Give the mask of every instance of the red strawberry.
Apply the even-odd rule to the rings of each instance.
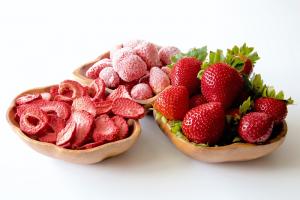
[[[197,75],[200,70],[202,63],[202,62],[192,57],[187,57],[179,60],[174,66],[171,72],[171,82],[173,86],[186,86],[189,92],[189,94],[192,94],[199,90],[200,82],[198,78],[197,79]]]
[[[189,107],[190,109],[206,103],[208,102],[206,101],[205,97],[201,94],[197,95],[196,95],[192,97],[191,98],[189,101]]]
[[[109,117],[109,116],[105,114],[100,116],[95,120],[95,126],[96,126],[93,132],[93,136],[92,136],[95,142],[101,142],[105,143],[106,142],[110,142],[118,140],[119,134],[119,129]]]
[[[72,110],[75,111],[84,111],[82,110],[86,111],[95,117],[96,115],[96,109],[95,105],[92,101],[89,96],[83,96],[78,98],[77,98],[73,100],[72,106]]]
[[[111,100],[113,101],[118,98],[127,98],[131,99],[130,95],[128,91],[124,85],[120,85],[120,86],[107,96],[106,100]]]
[[[25,95],[24,95],[20,97],[19,96],[16,100],[16,104],[19,105],[20,105],[24,104],[29,103],[37,99],[40,99],[41,97],[41,95],[39,94],[27,94]]]
[[[249,75],[252,73],[253,69],[253,65],[251,60],[250,59],[246,59],[245,64],[244,62],[243,70],[241,72],[242,74]]]
[[[240,74],[236,70],[232,68],[228,65],[223,63],[217,63],[212,65],[207,69],[205,70],[201,80],[201,89],[204,96],[208,102],[220,102],[225,109],[231,106],[231,105],[239,94],[243,87],[243,80]]]
[[[24,132],[29,135],[34,135],[39,134],[41,130],[45,128],[48,122],[48,118],[45,112],[44,112],[40,109],[38,107],[28,106],[22,113],[20,117],[20,123],[19,121],[20,127],[20,129]]]
[[[126,118],[135,119],[139,119],[143,117],[145,113],[145,111],[144,107],[132,100],[127,98],[118,98],[113,102],[112,107],[112,112],[116,115],[122,116],[122,117]]]
[[[91,114],[85,111],[76,111],[72,113],[71,120],[75,122],[76,124],[76,128],[74,137],[72,141],[72,147],[77,148],[81,146],[88,139],[90,135],[89,134],[93,124],[94,118]]]
[[[115,124],[119,129],[120,130],[119,133],[119,139],[124,139],[128,137],[128,125],[125,119],[119,116],[115,116],[111,118]]]
[[[106,86],[103,80],[99,78],[98,78],[94,80],[90,85],[88,89],[88,93],[90,97],[91,97],[93,101],[96,101],[101,100],[105,98],[105,90]]]
[[[183,120],[182,125],[182,129],[184,134],[188,139],[189,141],[197,143],[209,144],[211,145],[216,143],[221,137],[224,129],[225,123],[225,117],[224,110],[222,106],[219,102],[212,102],[210,103],[203,104],[192,109],[186,114]]]
[[[96,114],[99,115],[106,114],[111,111],[112,107],[112,105],[113,101],[111,100],[105,100],[101,101],[95,102],[96,110]]]
[[[251,143],[257,143],[264,142],[269,139],[271,135],[273,127],[273,121],[271,116],[265,113],[259,112],[251,112],[242,117],[239,124],[238,131],[239,134],[244,141]]]
[[[263,97],[256,100],[255,99],[254,110],[258,112],[263,112],[272,116],[272,117],[275,122],[275,123],[279,123],[283,121],[285,118],[287,114],[287,107],[286,102],[282,100],[278,100],[273,98],[267,98]]]
[[[61,146],[65,145],[65,144],[69,143],[74,136],[76,125],[76,123],[74,121],[70,120],[69,121],[65,127],[64,129],[63,129],[57,134],[56,145]]]
[[[171,120],[182,120],[184,117],[189,108],[189,96],[188,91],[185,86],[173,86],[171,87],[166,89],[158,95],[157,99],[154,103],[153,107],[164,116],[168,119]]]

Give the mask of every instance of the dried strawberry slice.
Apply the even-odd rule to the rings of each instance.
[[[95,128],[92,136],[95,142],[101,142],[105,143],[106,142],[110,142],[115,141],[119,139],[119,129],[109,117],[109,116],[105,114],[100,116],[95,120]]]
[[[50,101],[52,97],[50,93],[48,92],[44,92],[39,94],[41,95],[41,96],[43,100],[46,100]]]
[[[130,95],[128,91],[124,85],[120,85],[117,89],[115,89],[112,93],[107,96],[106,100],[111,100],[113,101],[118,98],[126,98],[131,99]]]
[[[89,96],[82,96],[84,97],[80,97],[73,100],[72,106],[72,110],[75,111],[81,111],[83,110],[88,112],[95,117],[96,115],[96,109],[95,105],[92,101]]]
[[[112,117],[112,119],[116,126],[120,129],[119,134],[119,139],[123,139],[128,137],[128,125],[125,119],[119,116],[116,116]]]
[[[48,124],[52,129],[55,133],[57,133],[61,131],[66,125],[66,124],[65,120],[55,115],[51,114],[49,114],[48,117]]]
[[[81,146],[88,139],[90,135],[89,134],[93,124],[94,118],[92,115],[85,111],[76,111],[72,113],[71,120],[74,121],[76,125],[76,129],[74,138],[72,141],[72,146],[73,148],[77,148]]]
[[[54,99],[56,95],[57,96],[58,95],[58,91],[59,87],[58,85],[55,85],[51,87],[49,91],[49,92],[51,95],[51,99]]]
[[[15,102],[16,102],[17,105],[20,105],[29,103],[37,99],[40,99],[42,96],[39,94],[28,94],[24,95],[20,97],[17,98]]]
[[[49,143],[55,144],[57,139],[57,134],[59,133],[55,132],[49,132],[44,135],[40,137],[39,136],[39,141]]]
[[[20,129],[24,132],[29,135],[34,135],[39,134],[42,129],[46,127],[48,120],[47,114],[37,107],[28,106],[24,111],[23,111],[20,117]]]
[[[112,108],[112,112],[116,115],[123,116],[121,117],[135,119],[139,119],[143,117],[145,113],[145,108],[132,100],[125,98],[117,98],[113,103]]]
[[[88,91],[89,96],[91,97],[93,101],[96,101],[101,100],[105,98],[105,87],[106,87],[105,83],[102,79],[98,78],[94,80],[90,85]]]
[[[111,111],[112,107],[112,105],[113,101],[111,100],[105,100],[101,101],[95,102],[96,109],[96,113],[97,115],[106,114]]]
[[[79,149],[84,150],[85,149],[89,149],[97,147],[105,143],[102,141],[99,142],[94,142],[86,144],[80,147]]]
[[[63,129],[57,134],[56,145],[60,146],[64,145],[69,142],[70,142],[72,138],[73,138],[75,134],[76,124],[74,121],[70,120],[69,120],[67,124],[64,129]]]
[[[58,93],[60,95],[74,99],[85,95],[85,88],[79,83],[75,81],[71,80],[65,80],[59,84]]]

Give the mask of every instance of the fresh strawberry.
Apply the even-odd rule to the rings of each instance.
[[[174,66],[171,72],[171,82],[173,86],[186,86],[189,92],[189,94],[193,94],[197,92],[198,89],[199,91],[200,82],[197,76],[202,64],[202,62],[193,57],[187,57],[180,59]]]
[[[40,99],[41,98],[41,94],[28,94],[24,95],[20,97],[19,96],[16,100],[16,104],[18,105],[20,105],[24,104],[29,103],[37,99]]]
[[[96,108],[94,102],[91,100],[89,96],[84,96],[77,98],[73,100],[72,106],[72,110],[75,111],[84,111],[82,110],[86,111],[91,114],[91,115],[96,116]]]
[[[244,141],[251,143],[259,143],[267,141],[271,135],[273,127],[273,121],[271,116],[265,113],[259,112],[251,112],[242,117],[239,124],[238,131],[239,134]]]
[[[206,101],[205,97],[201,94],[197,95],[194,95],[194,96],[190,98],[189,103],[189,107],[190,109],[206,103],[208,102]]]
[[[125,118],[135,119],[139,119],[143,117],[145,114],[145,108],[139,104],[132,100],[127,98],[118,98],[113,102],[112,107],[112,112],[116,115],[118,115]]]
[[[106,142],[110,142],[118,140],[119,134],[119,129],[109,117],[109,116],[105,114],[100,116],[95,120],[95,128],[92,136],[95,142],[101,142],[105,143]]]
[[[171,87],[166,89],[158,95],[157,99],[154,103],[153,107],[164,116],[168,119],[171,120],[182,120],[189,108],[189,96],[188,91],[185,86],[173,86]]]
[[[65,144],[69,143],[74,136],[75,135],[76,123],[74,121],[70,120],[69,120],[67,124],[64,129],[63,129],[57,134],[56,145],[61,146],[65,145]]]
[[[128,91],[124,85],[120,85],[120,86],[107,96],[106,100],[111,100],[113,101],[118,98],[127,98],[131,99],[130,95]]]
[[[272,116],[272,117],[275,122],[275,123],[279,123],[283,121],[287,115],[287,106],[285,101],[272,98],[264,97],[258,98],[260,99],[255,100],[254,106],[254,110],[258,112],[263,112]]]
[[[91,135],[89,134],[93,124],[94,118],[91,114],[85,111],[76,111],[72,113],[71,120],[75,122],[76,124],[76,128],[74,137],[72,140],[72,146],[73,148],[77,148],[83,145],[89,137]]]
[[[243,80],[240,74],[236,70],[232,68],[228,65],[223,63],[217,63],[212,65],[204,71],[201,81],[201,87],[202,93],[208,102],[220,102],[225,109],[231,106],[231,105],[237,97],[241,91],[243,87]]]
[[[119,133],[119,139],[124,139],[128,137],[128,132],[129,134],[128,130],[128,128],[129,130],[128,125],[125,119],[119,116],[115,116],[111,118],[115,124],[119,129],[120,130]]]
[[[39,134],[42,129],[45,128],[48,122],[48,118],[45,112],[43,112],[40,108],[31,106],[28,106],[22,113],[20,116],[20,120],[19,125],[20,123],[20,129],[24,132],[29,135],[34,135]]]
[[[207,144],[212,145],[219,141],[222,135],[224,129],[225,121],[225,117],[224,110],[222,106],[219,102],[212,102],[203,104],[192,109],[186,114],[183,120],[182,125],[182,129],[184,134],[189,141],[199,144]]]

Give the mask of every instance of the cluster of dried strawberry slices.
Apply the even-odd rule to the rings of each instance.
[[[244,143],[265,144],[272,138],[276,137],[283,127],[284,120],[287,114],[287,105],[294,103],[291,98],[285,99],[282,91],[276,93],[273,87],[268,86],[264,84],[259,74],[252,74],[254,65],[259,58],[258,54],[254,52],[254,48],[249,47],[245,44],[240,47],[236,46],[227,50],[226,55],[220,50],[207,52],[207,47],[190,49],[190,52],[177,54],[171,58],[170,71],[171,86],[159,94],[153,106],[156,112],[156,120],[159,120],[168,126],[171,132],[178,137],[183,139],[198,146],[220,146],[240,142]]]
[[[21,130],[30,138],[43,142],[52,143],[67,149],[89,149],[107,143],[112,142],[126,138],[130,136],[132,130],[128,123],[128,119],[139,119],[143,117],[145,113],[144,107],[129,99],[119,90],[107,95],[105,91],[106,85],[102,79],[97,78],[88,86],[84,86],[77,82],[72,80],[66,80],[57,85],[50,87],[44,92],[27,93],[18,97],[15,102],[16,120],[19,124]]]
[[[117,46],[110,51],[110,58],[105,58],[100,60],[87,69],[85,76],[91,79],[101,78],[109,89],[115,89],[121,87],[122,90],[127,90],[131,98],[137,100],[144,100],[149,99],[163,90],[170,85],[169,73],[170,69],[167,65],[171,64],[170,58],[181,51],[177,48],[172,46],[161,47],[149,42],[141,40],[132,40]]]

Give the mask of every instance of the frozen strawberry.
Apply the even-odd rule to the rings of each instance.
[[[119,116],[115,116],[111,118],[112,120],[119,129],[120,130],[119,133],[119,139],[123,139],[127,138],[129,133],[128,130],[128,128],[129,130],[128,125],[125,119]]]
[[[195,95],[192,97],[191,98],[189,101],[189,105],[190,109],[206,103],[208,102],[206,101],[205,97],[201,94],[197,95]]]
[[[148,69],[149,69],[156,66],[157,67],[161,66],[161,63],[158,55],[158,51],[156,47],[157,46],[152,43],[147,42],[143,42],[139,44],[138,44],[134,49],[137,55],[141,57],[147,65]]]
[[[166,46],[168,47],[163,47],[159,50],[158,54],[161,62],[162,62],[163,65],[167,65],[171,64],[171,57],[177,54],[181,53],[181,52],[178,48],[170,46]]]
[[[96,113],[97,115],[106,114],[110,112],[112,108],[112,106],[113,100],[101,100],[103,101],[99,101],[95,102],[96,109]]]
[[[151,87],[148,84],[144,83],[140,83],[136,85],[132,88],[131,93],[131,97],[134,99],[139,100],[143,100],[151,98],[153,95]]]
[[[112,108],[112,112],[116,115],[122,116],[122,117],[126,118],[135,119],[139,119],[143,117],[145,113],[145,108],[132,100],[127,98],[117,98],[113,103]]]
[[[89,113],[93,116],[96,116],[96,108],[94,103],[89,96],[84,96],[77,98],[73,100],[72,107],[72,111],[85,111]]]
[[[85,88],[79,83],[75,81],[71,80],[65,80],[59,84],[58,93],[60,95],[66,98],[70,98],[72,100],[79,97],[84,96],[86,91],[85,92]]]
[[[145,75],[140,78],[138,82],[139,83],[147,83],[148,85],[149,81],[150,73],[149,71],[146,71]]]
[[[39,94],[27,94],[25,95],[24,95],[20,97],[17,98],[15,102],[16,102],[17,105],[21,105],[24,104],[29,103],[37,99],[40,99],[41,97],[41,95]]]
[[[112,65],[115,71],[118,71],[118,67],[119,67],[118,63],[126,57],[130,56],[131,55],[136,55],[136,54],[133,50],[132,48],[125,47],[115,51],[112,58]]]
[[[169,76],[170,76],[171,70],[171,68],[167,66],[165,66],[160,69],[167,74]]]
[[[45,112],[44,112],[40,109],[38,107],[28,106],[22,113],[20,117],[20,123],[19,121],[20,127],[20,129],[24,132],[29,135],[34,135],[39,134],[42,129],[47,125],[48,119],[48,118]]]
[[[61,146],[66,144],[69,143],[74,136],[75,135],[76,123],[74,121],[70,120],[69,120],[67,124],[64,129],[63,129],[57,134],[56,145]]]
[[[50,101],[52,97],[50,93],[48,92],[44,92],[39,94],[41,95],[41,96],[43,100],[46,100]]]
[[[72,141],[72,146],[73,148],[77,148],[81,146],[89,138],[90,134],[90,130],[91,130],[94,119],[94,117],[89,113],[85,111],[76,111],[72,113],[71,120],[75,122],[76,126],[76,128],[74,138]]]
[[[131,91],[131,90],[135,85],[139,83],[139,80],[138,79],[130,82],[121,81],[120,85],[124,85],[126,87],[127,91]]]
[[[167,87],[170,85],[170,80],[167,74],[163,72],[160,68],[156,67],[152,67],[150,71],[149,83],[151,87],[155,94],[157,94],[161,92]]]
[[[108,115],[100,115],[95,121],[95,128],[92,136],[95,142],[101,142],[105,143],[106,142],[110,142],[115,141],[119,139],[119,129],[109,117]]]
[[[115,52],[118,51],[118,50],[123,48],[123,44],[119,45],[117,45],[113,47],[110,51],[110,58],[112,58],[113,57]]]
[[[145,42],[144,40],[130,40],[128,41],[124,43],[123,42],[123,47],[126,47],[134,49],[136,47],[141,44]]]
[[[106,58],[104,59],[102,59],[95,63],[86,71],[86,75],[88,78],[95,79],[99,77],[99,73],[105,68],[107,67],[111,67],[112,65],[112,63],[110,59]]]
[[[146,64],[139,56],[135,55],[129,55],[117,61],[115,65],[113,65],[114,69],[118,74],[121,79],[127,82],[132,82],[130,81],[136,80],[140,78],[145,74],[147,70],[147,66]]]
[[[65,126],[66,124],[65,120],[61,118],[56,116],[57,115],[52,114],[48,114],[48,124],[55,133],[57,133],[61,131]]]
[[[88,91],[89,96],[92,98],[92,101],[96,101],[101,100],[105,98],[105,88],[106,86],[103,80],[99,78],[95,79],[90,85]]]
[[[49,132],[44,135],[38,138],[40,140],[38,141],[45,142],[55,144],[57,139],[57,134],[59,133],[55,132]]]
[[[105,143],[103,142],[105,141],[98,141],[100,142],[95,142],[89,143],[84,145],[79,148],[81,150],[89,149],[97,147]]]
[[[124,85],[120,85],[120,86],[107,96],[106,100],[111,100],[113,101],[118,98],[127,98],[131,99],[130,95],[128,91]]]
[[[114,70],[112,67],[107,67],[101,71],[99,75],[99,79],[100,78],[104,81],[106,86],[109,88],[115,88],[119,85],[120,81],[120,79],[118,75]]]

